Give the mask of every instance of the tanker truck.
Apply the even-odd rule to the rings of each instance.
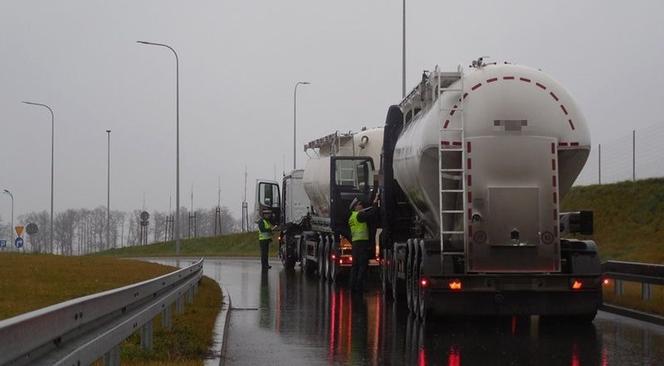
[[[479,58],[465,74],[463,70],[425,72],[419,85],[397,105],[389,108],[384,131],[381,173],[383,230],[381,234],[382,288],[396,301],[406,304],[414,315],[424,319],[431,313],[446,315],[537,315],[570,317],[582,321],[593,320],[602,299],[600,261],[594,241],[561,238],[562,235],[592,234],[592,212],[559,213],[560,203],[585,164],[590,151],[590,134],[584,118],[570,94],[556,81],[542,71],[512,64],[486,64]]]
[[[486,64],[478,58],[466,74],[460,66],[457,70],[424,72],[421,81],[400,103],[389,108],[384,128],[345,135],[334,134],[307,144],[304,149],[317,149],[318,156],[309,160],[303,172],[296,172],[283,182],[284,188],[299,184],[310,202],[308,212],[299,220],[282,221],[281,255],[288,267],[299,261],[308,273],[318,273],[322,279],[336,279],[339,271],[352,265],[347,231],[348,205],[355,196],[368,202],[376,191],[381,191],[381,227],[378,237],[378,254],[373,264],[379,264],[383,292],[422,319],[433,313],[441,315],[528,315],[561,316],[581,321],[592,321],[602,300],[600,262],[595,242],[562,237],[592,234],[592,211],[560,213],[559,204],[585,164],[590,151],[590,134],[584,118],[570,94],[556,81],[542,71],[512,64]],[[277,182],[258,182],[273,185],[278,193]]]
[[[334,133],[309,142],[304,146],[304,150],[314,156],[307,161],[304,170],[294,170],[283,177],[281,189],[276,181],[258,180],[256,186],[256,211],[272,210],[273,222],[279,222],[279,256],[285,268],[291,271],[298,262],[309,276],[318,276],[321,280],[335,281],[349,272],[352,266],[352,245],[348,225],[349,206],[355,197],[365,202],[372,200],[378,186],[378,166],[382,149],[383,128],[363,129],[359,132]],[[378,269],[380,249],[376,243],[373,257],[368,266]],[[376,242],[374,232],[371,239]]]

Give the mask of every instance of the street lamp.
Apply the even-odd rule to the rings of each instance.
[[[54,233],[53,218],[54,186],[54,114],[52,108],[45,104],[38,103],[26,101],[23,101],[24,104],[38,106],[46,108],[50,111],[51,115],[52,129],[51,140],[52,144],[51,149],[51,189],[50,212],[50,242],[49,253],[53,253],[53,237]]]
[[[296,109],[297,101],[297,89],[299,85],[308,85],[311,83],[309,82],[304,81],[300,81],[295,84],[294,91],[294,109],[293,130],[293,136],[294,134],[293,143],[293,168],[295,171],[296,167],[296,125],[297,107]]]
[[[106,130],[107,136],[107,145],[108,149],[107,156],[107,224],[106,237],[107,249],[110,249],[110,138],[111,130]]]
[[[405,98],[406,94],[406,0],[403,0],[402,23],[402,98]]]
[[[176,255],[180,255],[180,225],[179,221],[180,217],[179,213],[180,201],[179,176],[180,178],[179,169],[179,59],[176,51],[170,46],[165,44],[142,41],[136,41],[140,44],[164,47],[170,49],[174,54],[176,61],[176,205],[175,228]]]
[[[4,193],[8,194],[11,198],[11,220],[10,237],[13,237],[14,223],[14,199],[13,195],[9,190],[5,189],[4,188]]]

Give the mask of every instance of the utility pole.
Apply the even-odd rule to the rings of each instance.
[[[107,156],[107,222],[106,239],[107,249],[111,248],[110,241],[110,139],[111,129],[106,130],[107,134],[107,145],[108,149]]]
[[[406,0],[403,0],[402,13],[402,98],[405,98],[406,92]]]
[[[242,232],[248,232],[248,225],[249,227],[248,218],[248,214],[247,193],[247,169],[245,165],[244,184],[244,198],[242,204]]]

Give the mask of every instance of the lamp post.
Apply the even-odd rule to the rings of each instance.
[[[294,134],[293,141],[293,169],[296,169],[296,130],[297,108],[297,89],[299,85],[308,85],[311,83],[309,82],[303,81],[299,81],[295,84],[294,91],[294,107],[293,130],[293,136]]]
[[[110,249],[110,138],[111,130],[106,130],[107,136],[107,148],[108,146],[107,153],[107,224],[106,237],[107,249]]]
[[[405,98],[406,92],[406,0],[403,0],[402,23],[402,98]]]
[[[13,195],[9,190],[5,189],[4,190],[3,192],[9,195],[11,199],[11,223],[10,232],[11,237],[13,236],[12,232],[13,234],[14,226],[14,199]]]
[[[51,114],[52,129],[51,138],[51,177],[50,214],[50,242],[49,253],[53,253],[53,242],[54,228],[53,224],[54,206],[54,146],[54,114],[52,108],[45,104],[38,103],[26,101],[23,101],[24,104],[39,106],[48,109]]]
[[[180,179],[179,168],[179,60],[177,52],[170,46],[165,44],[142,41],[136,41],[140,44],[164,47],[172,51],[176,60],[176,202],[175,225],[176,256],[180,254],[180,222],[179,224],[180,217],[179,213],[180,203],[180,194],[179,183]]]

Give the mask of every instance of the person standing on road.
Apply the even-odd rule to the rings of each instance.
[[[262,216],[257,222],[258,227],[259,231],[259,240],[261,256],[261,264],[263,270],[267,270],[271,268],[268,261],[268,256],[269,246],[272,240],[272,229],[273,227],[269,220],[271,213],[269,210],[262,211]]]
[[[350,278],[350,284],[353,292],[362,293],[364,290],[364,284],[371,252],[369,222],[377,217],[378,212],[377,205],[379,197],[377,194],[372,206],[365,209],[363,203],[357,197],[353,200],[350,206],[351,213],[348,222],[351,234],[352,250],[352,256],[353,260]]]

